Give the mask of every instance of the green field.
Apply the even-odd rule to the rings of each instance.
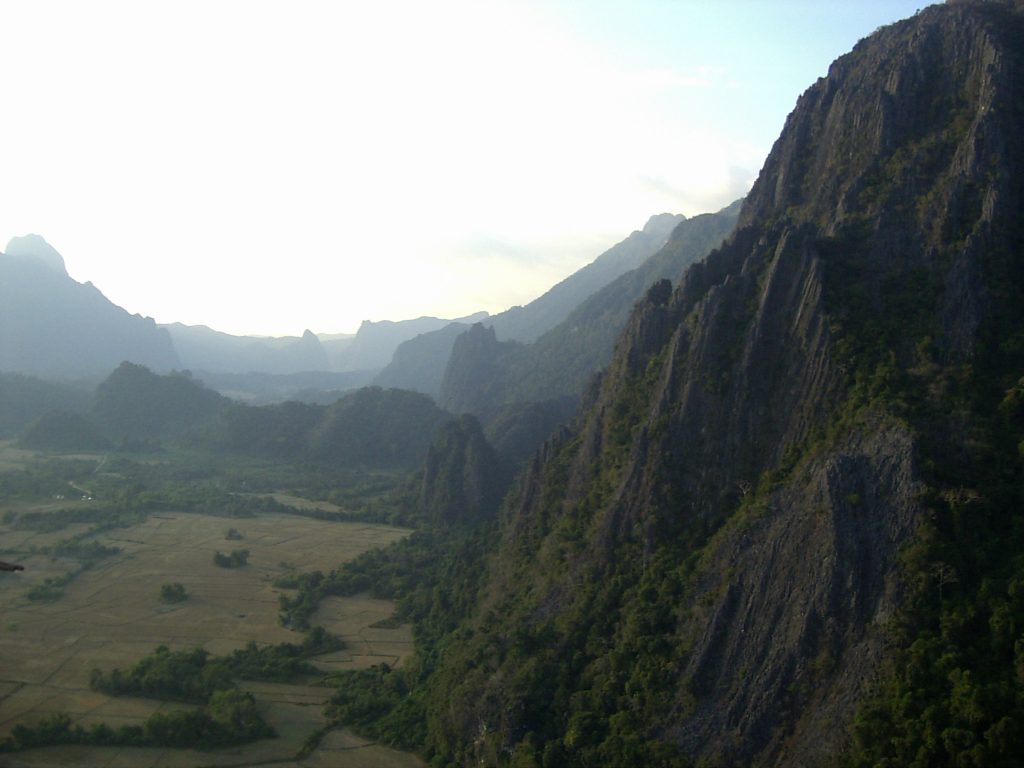
[[[0,559],[18,560],[26,571],[0,575],[0,738],[19,724],[30,725],[51,714],[64,711],[76,724],[140,725],[155,711],[181,708],[188,705],[127,697],[112,698],[89,688],[90,671],[129,667],[162,644],[176,650],[200,646],[220,656],[254,641],[259,644],[300,643],[303,636],[279,625],[277,595],[291,592],[273,586],[274,579],[294,571],[329,570],[369,549],[384,546],[407,535],[409,530],[374,524],[324,521],[292,515],[269,514],[237,519],[193,513],[157,512],[142,516],[136,524],[95,533],[88,540],[120,548],[120,553],[97,561],[63,587],[63,595],[49,602],[28,600],[28,591],[48,578],[75,571],[80,565],[73,559],[38,553],[38,549],[89,531],[90,525],[76,522],[58,531],[43,532],[0,525]],[[91,766],[174,766],[259,764],[356,767],[422,765],[418,758],[371,744],[343,731],[329,732],[317,750],[297,764],[291,761],[308,736],[326,724],[322,710],[332,691],[313,680],[291,684],[245,682],[240,685],[255,695],[264,716],[280,736],[229,749],[201,753],[187,750],[61,746],[0,755],[0,766],[86,765]],[[314,664],[325,671],[366,667],[381,662],[396,663],[412,651],[409,627],[385,628],[373,626],[391,615],[395,606],[387,601],[357,596],[326,599],[312,621],[346,640],[346,649],[314,659]],[[240,548],[249,549],[248,566],[219,569],[213,562],[214,554]],[[184,602],[169,604],[160,601],[161,584],[182,583],[189,596]],[[0,516],[9,509],[43,511],[66,505],[44,499],[34,504],[0,502]],[[26,457],[5,452],[8,466],[19,465]],[[227,529],[235,528],[244,538],[226,541]]]

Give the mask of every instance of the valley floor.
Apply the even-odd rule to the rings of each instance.
[[[190,705],[137,698],[108,696],[89,688],[90,671],[129,667],[162,644],[176,651],[201,646],[214,655],[226,654],[255,640],[258,644],[301,643],[302,635],[278,624],[278,594],[291,592],[272,585],[275,579],[295,571],[328,570],[368,550],[407,536],[409,530],[363,523],[331,522],[274,513],[241,519],[186,513],[153,513],[135,525],[98,534],[96,542],[122,550],[72,578],[59,598],[46,603],[27,599],[29,589],[76,568],[73,560],[38,553],[38,549],[78,533],[75,525],[50,533],[0,526],[4,551],[15,552],[26,571],[0,579],[0,738],[20,723],[29,725],[59,711],[69,714],[73,724],[141,725],[153,712],[184,708]],[[243,682],[240,687],[254,694],[262,714],[280,736],[239,747],[208,752],[186,750],[115,747],[51,747],[0,756],[0,766],[218,766],[267,764],[360,768],[422,765],[418,758],[375,745],[344,731],[329,731],[315,751],[300,761],[293,760],[309,736],[326,724],[322,709],[333,689],[310,684]],[[409,626],[390,627],[393,603],[358,595],[326,599],[312,621],[345,640],[345,649],[312,660],[323,671],[363,668],[384,662],[394,665],[413,650]],[[247,567],[217,568],[213,554],[241,546],[250,551]],[[160,600],[161,585],[176,582],[186,587],[188,600],[169,605]],[[224,540],[229,525],[245,537],[237,542]]]

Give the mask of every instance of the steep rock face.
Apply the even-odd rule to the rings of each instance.
[[[450,360],[441,383],[439,402],[442,407],[457,413],[486,411],[494,404],[506,402],[511,370],[510,360],[521,346],[516,342],[499,342],[493,328],[477,323],[455,339]]]
[[[420,504],[426,518],[439,525],[463,524],[471,525],[493,517],[507,486],[507,474],[501,465],[496,454],[485,438],[479,423],[472,415],[463,415],[441,428],[427,453],[420,492]]]
[[[105,375],[126,359],[164,372],[181,366],[167,332],[157,327],[152,319],[130,314],[112,303],[90,283],[80,284],[67,275],[62,257],[38,235],[13,239],[8,246],[9,254],[0,254],[0,370],[42,376]]]
[[[655,284],[630,318],[608,371],[589,395],[576,432],[558,439],[520,482],[467,650],[450,656],[437,682],[444,700],[461,702],[433,715],[432,747],[465,763],[499,764],[519,754],[566,764],[672,764],[677,752],[713,764],[809,764],[842,749],[853,712],[866,695],[885,651],[886,628],[906,594],[896,556],[915,537],[922,520],[920,453],[969,454],[972,438],[959,415],[943,409],[943,397],[967,366],[998,360],[1005,371],[1020,361],[1022,201],[1021,11],[1009,3],[969,3],[931,8],[860,43],[801,98],[744,206],[737,233],[673,287]]]
[[[871,680],[885,650],[881,629],[897,612],[902,587],[896,569],[899,547],[912,537],[921,511],[916,497],[920,489],[911,436],[903,427],[869,422],[827,453],[809,462],[780,490],[767,496],[741,525],[729,528],[708,550],[710,557],[695,577],[694,613],[683,625],[693,644],[682,674],[694,699],[692,714],[670,727],[670,736],[688,752],[726,763],[744,759],[754,750],[774,756],[777,762],[802,765],[819,763],[836,750],[836,737],[821,739],[822,734],[842,734],[851,721],[866,680]],[[800,712],[792,733],[781,725],[780,709]]]

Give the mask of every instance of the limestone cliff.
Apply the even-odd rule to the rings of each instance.
[[[900,558],[947,509],[930,501],[980,479],[991,449],[978,447],[1003,395],[1024,372],[1024,222],[1021,217],[1024,119],[1024,12],[1018,3],[976,2],[932,7],[863,41],[800,98],[744,206],[736,233],[676,285],[656,283],[632,315],[608,369],[587,397],[577,424],[535,459],[506,506],[502,538],[463,648],[449,651],[436,678],[429,748],[462,764],[640,765],[814,765],[848,748],[852,720],[899,642],[890,634],[913,589]],[[948,735],[936,748],[953,760],[955,739]],[[1001,748],[993,737],[978,744],[995,756]],[[976,737],[961,726],[955,738]]]
[[[507,475],[496,454],[485,438],[479,423],[472,415],[464,415],[440,428],[427,453],[420,490],[420,504],[425,518],[437,525],[446,526],[456,524],[471,525],[494,517],[507,486]]]

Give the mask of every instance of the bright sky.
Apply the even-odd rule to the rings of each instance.
[[[14,235],[38,232],[62,253],[74,279],[94,282],[114,303],[162,322],[202,323],[231,333],[291,334],[356,330],[360,321],[495,312],[532,299],[661,211],[698,214],[719,209],[748,190],[797,98],[836,58],[877,27],[911,15],[925,0],[430,0],[279,0],[125,0],[1,0],[0,66],[0,248]]]

